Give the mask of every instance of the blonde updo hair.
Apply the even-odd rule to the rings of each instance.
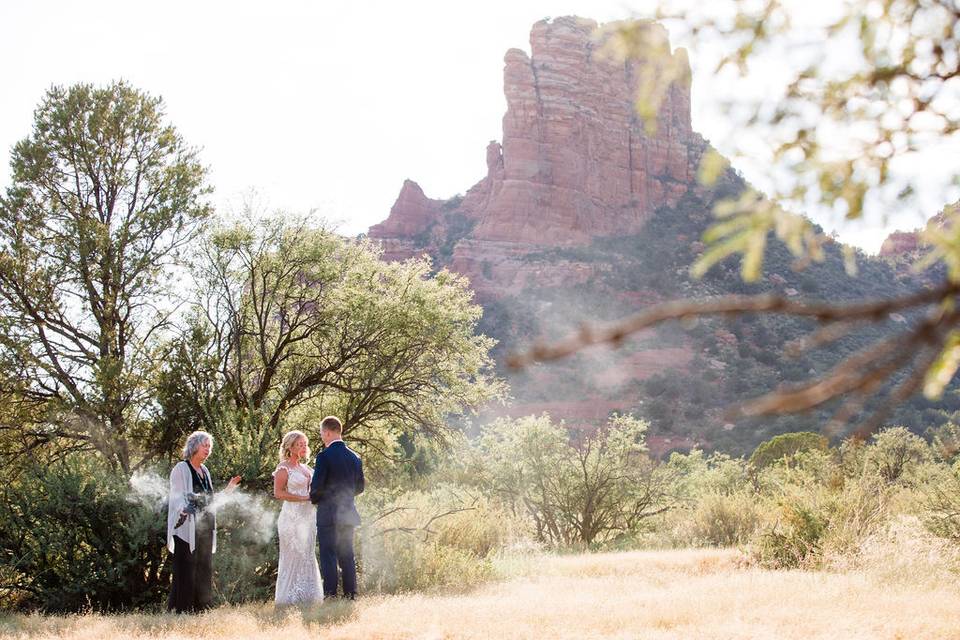
[[[289,456],[291,448],[299,438],[303,438],[307,443],[307,448],[304,455],[305,459],[309,459],[310,454],[309,445],[309,441],[307,437],[303,432],[294,430],[287,433],[283,436],[279,449],[279,462],[281,463],[286,462]]]

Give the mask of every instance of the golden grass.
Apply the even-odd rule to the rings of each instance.
[[[565,556],[544,556],[515,559],[503,566],[514,577],[463,594],[418,594],[363,598],[354,603],[327,603],[315,609],[276,611],[272,605],[225,607],[195,617],[163,615],[10,616],[0,622],[0,637],[97,639],[117,637],[146,639],[252,638],[278,640],[297,638],[351,639],[532,638],[694,638],[701,639],[778,638],[887,638],[891,639],[960,638],[960,588],[952,581],[900,573],[895,580],[864,571],[841,573],[762,570],[744,563],[740,554],[731,550],[684,550]]]

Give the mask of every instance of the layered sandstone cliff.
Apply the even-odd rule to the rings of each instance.
[[[487,175],[461,198],[445,201],[428,199],[417,184],[407,180],[386,221],[371,228],[368,236],[382,241],[387,259],[400,259],[426,252],[445,265],[468,276],[481,298],[518,290],[545,275],[523,257],[546,247],[585,244],[597,237],[638,231],[658,207],[672,205],[696,183],[695,174],[706,142],[690,128],[690,68],[683,49],[667,55],[671,58],[624,63],[602,58],[596,54],[604,39],[594,21],[566,17],[534,24],[530,37],[531,54],[512,48],[505,55],[504,90],[508,107],[503,118],[503,142],[491,142],[487,149]],[[666,91],[652,131],[637,117],[634,106],[641,73],[661,66],[681,70]],[[551,279],[579,281],[591,277],[594,266],[570,263],[566,269],[552,265]],[[666,41],[666,32],[659,24],[645,24],[653,37]]]

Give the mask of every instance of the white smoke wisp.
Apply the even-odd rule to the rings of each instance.
[[[219,517],[227,517],[233,520],[241,522],[241,531],[257,542],[263,544],[270,542],[276,531],[277,511],[269,506],[264,498],[248,494],[240,490],[235,490],[229,493],[221,491],[214,494],[214,498],[209,507]]]
[[[127,499],[153,511],[159,511],[166,509],[168,501],[169,481],[153,471],[136,471],[129,480],[131,492]]]
[[[276,529],[277,512],[261,497],[249,494],[238,489],[230,493],[219,491],[215,493],[209,508],[220,517],[239,523],[243,534],[260,543],[268,543],[274,536]],[[129,479],[130,489],[129,500],[155,512],[166,511],[169,497],[169,480],[154,471],[138,471]]]

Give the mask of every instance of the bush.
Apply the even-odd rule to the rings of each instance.
[[[953,467],[946,470],[942,470],[939,478],[932,482],[927,483],[923,491],[923,513],[926,527],[934,534],[951,540],[955,542],[960,542],[960,464],[954,463]]]
[[[866,572],[883,580],[901,583],[904,579],[923,584],[943,585],[954,583],[960,570],[960,547],[927,531],[919,519],[908,515],[900,515],[889,520],[858,541],[857,547],[851,553],[826,558],[828,566],[832,569],[844,571],[855,570]]]
[[[726,547],[744,544],[750,540],[761,522],[761,518],[757,496],[742,492],[728,495],[720,494],[709,494],[701,498],[690,514],[687,538],[689,544]]]
[[[359,569],[361,585],[366,593],[395,593],[441,587],[471,587],[494,578],[493,558],[519,535],[521,523],[497,505],[481,497],[463,495],[452,487],[440,486],[427,492],[409,491],[396,497],[374,492],[364,506],[366,526],[361,530]]]
[[[6,582],[12,586],[13,605],[26,609],[39,609],[50,612],[107,611],[153,606],[165,600],[169,581],[166,546],[166,513],[131,499],[130,486],[125,477],[110,470],[102,461],[75,454],[68,459],[48,466],[32,466],[24,469],[13,482],[3,485],[0,496],[0,550],[4,557]]]
[[[932,451],[925,441],[905,428],[897,426],[884,429],[874,436],[866,454],[864,463],[867,469],[878,474],[887,483],[902,482],[911,482],[914,471],[923,463],[932,459]]]
[[[755,539],[752,546],[752,555],[764,566],[772,568],[797,568],[812,567],[818,558],[823,535],[828,527],[829,520],[826,513],[815,505],[803,500],[783,503],[779,511],[779,517],[774,525],[761,532]]]
[[[872,534],[893,515],[888,507],[889,497],[887,489],[869,476],[850,478],[839,490],[820,482],[811,484],[793,484],[785,488],[772,522],[761,528],[751,544],[751,553],[762,565],[775,568],[814,568],[824,565],[824,558],[835,558],[855,553],[862,540]]]
[[[217,514],[217,541],[218,551],[214,556],[214,588],[216,601],[222,604],[237,604],[245,602],[270,600],[274,597],[278,565],[279,545],[276,533],[277,512],[275,504],[271,504],[265,497],[238,491],[225,497],[225,502]]]
[[[361,589],[363,593],[391,593],[415,591],[438,587],[472,587],[493,577],[493,566],[490,558],[481,558],[468,551],[447,546],[434,540],[420,538],[413,534],[401,532],[392,532],[383,536],[367,538],[362,543],[363,552],[359,562]]]

